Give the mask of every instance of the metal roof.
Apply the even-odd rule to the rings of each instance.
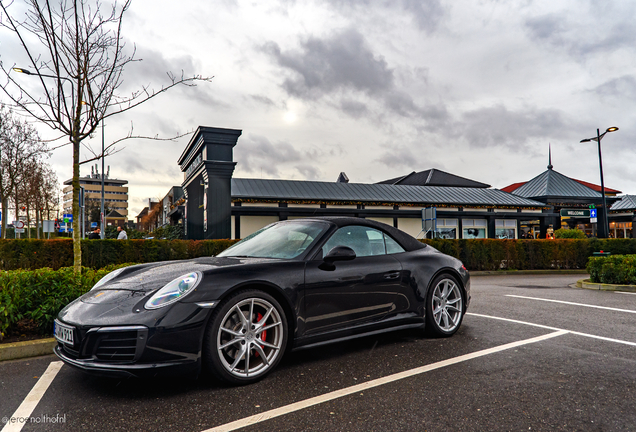
[[[601,193],[593,190],[572,179],[549,168],[549,169],[535,177],[512,192],[515,195],[527,198],[549,197],[547,196],[558,197],[587,198],[602,198]]]
[[[380,184],[339,183],[312,181],[255,179],[232,178],[231,183],[231,194],[233,199],[321,201],[365,202],[382,203],[411,203],[436,205],[465,206],[475,205],[484,206],[545,207],[543,203],[510,194],[497,189],[468,188],[463,187],[421,186],[411,186]]]
[[[489,188],[490,185],[465,178],[434,168],[425,171],[417,172],[414,171],[404,176],[378,182],[378,184],[406,185],[413,186],[445,186],[460,187],[483,188]]]
[[[625,210],[636,210],[636,195],[625,195],[621,197],[620,196],[621,200],[616,202],[610,207],[610,211]]]

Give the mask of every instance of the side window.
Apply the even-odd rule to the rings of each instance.
[[[405,252],[405,251],[395,240],[388,236],[389,235],[384,234],[384,238],[386,246],[386,253],[389,254],[393,254]]]
[[[384,233],[369,227],[357,226],[349,226],[340,228],[336,231],[323,247],[322,251],[324,256],[333,248],[337,246],[347,246],[354,250],[357,257],[360,257],[386,254],[385,239]]]

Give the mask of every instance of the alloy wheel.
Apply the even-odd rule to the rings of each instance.
[[[265,299],[252,297],[240,301],[230,308],[221,321],[217,335],[216,347],[221,363],[227,372],[233,376],[240,378],[252,378],[267,372],[282,353],[284,338],[284,329],[283,322],[277,308]]]

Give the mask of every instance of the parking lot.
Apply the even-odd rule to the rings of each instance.
[[[40,431],[144,431],[162,430],[199,432],[211,430],[280,431],[374,431],[403,430],[454,431],[495,430],[594,430],[603,431],[636,430],[636,294],[576,289],[569,287],[582,275],[534,275],[530,276],[478,276],[472,278],[472,304],[459,332],[449,339],[429,339],[414,331],[402,331],[291,353],[272,374],[259,383],[243,387],[224,387],[209,379],[116,380],[90,377],[61,364],[52,356],[0,363],[0,414],[7,430]]]

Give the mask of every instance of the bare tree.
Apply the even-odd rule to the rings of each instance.
[[[136,61],[134,48],[131,54],[126,54],[122,36],[123,17],[130,4],[130,0],[105,6],[97,0],[60,0],[56,2],[49,0],[25,0],[29,8],[22,19],[9,12],[13,4],[0,3],[0,24],[14,34],[28,57],[31,70],[6,68],[0,63],[6,79],[0,86],[16,106],[69,139],[73,149],[73,212],[74,268],[77,273],[81,270],[81,258],[79,208],[80,148],[83,140],[91,135],[102,120],[129,110],[178,85],[195,86],[197,81],[209,81],[212,77],[176,75],[168,73],[169,82],[156,91],[146,86],[126,96],[119,94],[124,69],[129,63]],[[23,72],[37,77],[40,90],[37,94],[29,92],[12,71]],[[29,42],[34,38],[39,42],[35,46]],[[96,159],[105,155],[99,154],[90,159]]]
[[[58,178],[47,163],[40,158],[33,158],[24,165],[23,189],[26,193],[25,198],[25,205],[27,212],[27,216],[28,226],[31,227],[31,221],[35,220],[36,232],[36,237],[40,239],[40,226],[44,216],[45,210],[48,219],[50,216],[51,209],[55,208],[58,185]]]
[[[34,128],[17,117],[10,109],[0,104],[0,198],[2,209],[2,238],[6,238],[6,230],[8,213],[9,197],[13,196],[16,201],[16,217],[19,209],[19,190],[28,170],[28,161],[34,160],[47,151],[46,145],[40,141],[37,133]]]

